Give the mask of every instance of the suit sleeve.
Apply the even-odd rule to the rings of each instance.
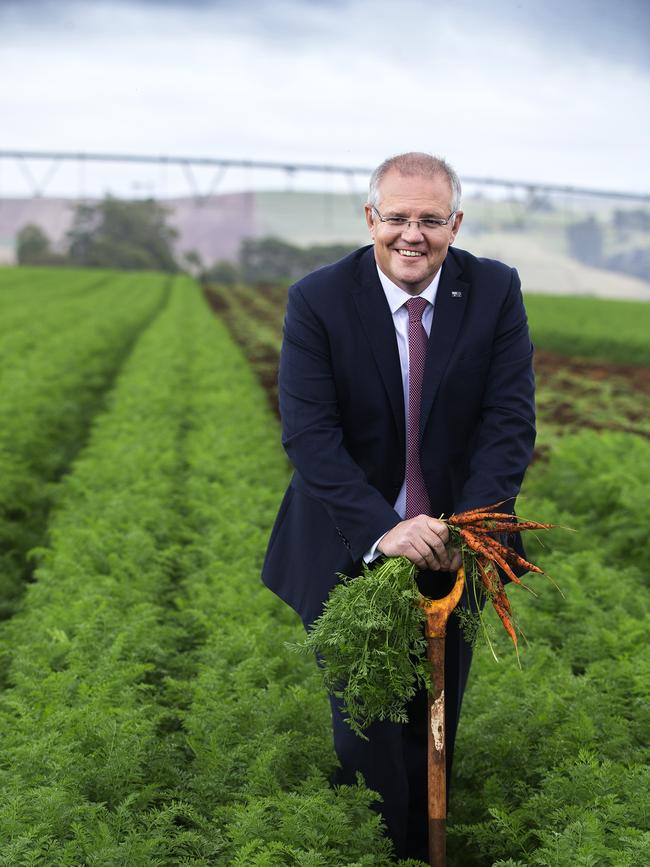
[[[379,491],[369,484],[363,471],[350,455],[345,446],[331,360],[331,349],[326,327],[310,306],[296,283],[289,291],[279,372],[279,398],[283,432],[283,445],[297,473],[296,483],[300,490],[321,502],[354,560],[358,562],[375,541],[402,519]]]
[[[527,467],[531,461],[535,440],[535,417],[533,359],[533,349],[530,339],[518,273],[512,268],[509,288],[498,319],[486,385],[483,395],[480,418],[469,461],[469,469],[459,502],[454,505],[457,512],[505,500],[507,509],[514,509],[514,499],[518,493]]]

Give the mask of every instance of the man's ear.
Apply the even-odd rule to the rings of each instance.
[[[372,207],[370,204],[366,204],[364,209],[366,221],[371,237],[374,241],[375,235],[375,224],[373,218]]]
[[[464,216],[464,211],[460,210],[455,213],[453,228],[451,232],[451,244],[454,241],[458,232]]]

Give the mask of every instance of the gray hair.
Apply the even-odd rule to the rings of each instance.
[[[409,152],[387,158],[373,172],[370,179],[369,187],[368,204],[377,207],[380,203],[379,186],[386,174],[393,170],[403,175],[414,176],[432,177],[441,174],[446,176],[450,184],[452,195],[451,207],[453,212],[457,211],[460,206],[462,189],[460,179],[451,165],[442,158],[423,152]]]

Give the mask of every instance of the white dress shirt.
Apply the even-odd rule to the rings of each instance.
[[[400,362],[402,378],[405,410],[405,423],[408,424],[409,366],[408,349],[408,325],[409,317],[406,302],[414,296],[406,292],[390,280],[377,265],[378,275],[393,317]],[[441,267],[431,282],[419,295],[428,301],[422,317],[422,323],[428,337],[431,330],[436,296],[441,274]],[[394,505],[396,511],[404,520],[406,508],[406,480],[405,478]],[[363,558],[366,563],[370,563],[380,555],[376,548],[383,537],[383,534],[366,553]]]

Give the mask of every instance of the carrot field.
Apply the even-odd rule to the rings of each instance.
[[[144,273],[7,268],[0,270],[0,770],[0,865],[232,865],[236,867],[386,867],[396,863],[366,788],[328,786],[335,761],[329,729],[329,706],[314,662],[287,649],[302,636],[297,618],[258,581],[266,540],[290,471],[280,447],[274,388],[286,286],[209,288],[205,293],[188,277]],[[521,670],[494,625],[500,663],[478,648],[459,732],[449,822],[450,867],[544,865],[637,867],[650,863],[649,686],[650,581],[647,489],[650,485],[649,383],[646,357],[624,355],[642,315],[621,315],[606,342],[598,337],[598,315],[593,316],[591,351],[578,354],[580,330],[545,348],[543,334],[557,331],[531,304],[531,330],[538,328],[540,443],[521,498],[520,512],[575,528],[553,533],[545,547],[529,541],[529,551],[563,590],[535,577],[536,597],[517,591],[516,607],[525,637]]]

